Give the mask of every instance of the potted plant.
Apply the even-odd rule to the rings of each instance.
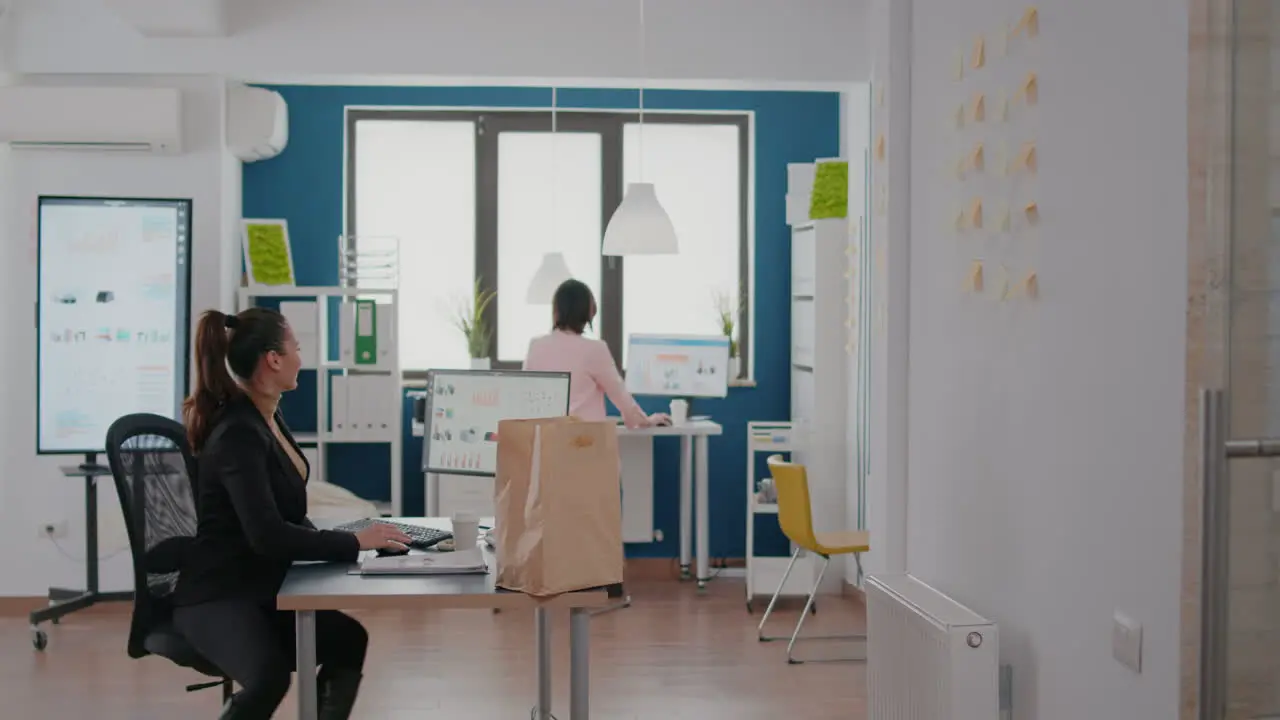
[[[729,380],[740,378],[740,371],[739,345],[736,336],[737,321],[741,314],[742,304],[733,302],[728,294],[718,294],[716,298],[716,309],[718,321],[722,334],[729,339]]]
[[[486,311],[496,296],[496,292],[482,289],[478,278],[475,283],[472,298],[458,310],[454,323],[464,337],[471,360],[470,365],[471,369],[487,370],[490,366],[489,354],[492,338],[492,330],[486,316]]]

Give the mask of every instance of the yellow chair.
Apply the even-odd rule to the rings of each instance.
[[[821,567],[793,633],[789,637],[787,652],[788,664],[798,664],[805,661],[794,659],[793,650],[797,640],[866,640],[866,634],[812,636],[801,638],[800,633],[814,602],[816,594],[832,557],[853,554],[858,568],[858,577],[862,576],[860,554],[869,551],[869,534],[864,531],[847,531],[816,533],[813,526],[810,496],[806,470],[803,465],[784,461],[780,455],[772,455],[767,461],[777,492],[779,523],[783,532],[797,548],[788,565],[785,573],[762,618],[758,629],[760,642],[783,639],[788,636],[765,636],[764,627],[789,577],[801,552],[810,552],[822,558]],[[860,656],[822,660],[826,662],[841,661],[850,662],[866,660],[865,650]]]

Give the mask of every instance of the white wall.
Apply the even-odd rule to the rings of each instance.
[[[0,179],[0,191],[12,212],[5,215],[6,261],[0,264],[0,297],[6,312],[0,314],[0,327],[6,340],[0,354],[0,374],[5,381],[4,401],[0,406],[0,434],[4,477],[0,519],[0,546],[32,549],[0,555],[0,595],[39,596],[51,585],[80,588],[84,582],[84,525],[82,484],[61,477],[57,467],[79,459],[35,456],[35,370],[33,308],[36,297],[36,198],[42,194],[166,197],[193,198],[192,266],[192,310],[217,306],[228,308],[232,278],[238,278],[238,264],[228,269],[226,249],[235,229],[223,220],[224,200],[223,174],[221,80],[193,77],[113,77],[96,81],[112,85],[151,84],[183,88],[185,154],[171,157],[126,154],[23,151],[7,153],[8,193]],[[114,556],[102,565],[102,587],[107,590],[131,588],[132,581],[127,546],[113,484],[108,479],[99,486],[102,556]],[[56,543],[39,539],[39,527],[48,522],[66,522],[70,535]],[[23,83],[85,84],[86,78],[23,77]]]
[[[867,71],[864,22],[867,0],[801,0],[753,2],[747,12],[741,0],[646,0],[648,63],[643,73],[639,63],[638,2],[629,0],[230,0],[232,36],[206,39],[146,39],[107,10],[102,0],[40,0],[23,4],[16,63],[20,72],[207,73],[252,79],[275,79],[292,75],[432,75],[436,76],[666,78],[688,80],[822,81],[839,82],[865,80]]]
[[[1188,9],[1186,0],[1133,0],[1111,3],[1050,0],[1039,3],[1041,36],[1026,46],[955,83],[951,76],[957,54],[1019,17],[1025,4],[1009,0],[914,0],[911,45],[911,237],[910,241],[908,570],[1000,623],[1002,660],[1014,664],[1015,716],[1024,720],[1161,720],[1177,717],[1186,289]],[[992,148],[1036,140],[1041,171],[1036,179],[1006,183],[986,176],[960,186],[950,169],[979,136]],[[1012,90],[1029,68],[1040,76],[1040,107],[1002,123],[956,133],[951,123],[955,108],[975,91]],[[1002,241],[952,231],[953,211],[974,196],[984,196],[988,208],[1037,200],[1044,218],[1040,229]],[[1026,268],[1038,270],[1042,298],[1001,302],[962,292],[968,267],[973,258],[1006,259],[1016,281]],[[1110,631],[1114,611],[1122,611],[1145,625],[1144,670],[1138,675],[1111,660]]]

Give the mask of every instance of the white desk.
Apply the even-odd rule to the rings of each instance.
[[[631,429],[619,425],[618,434],[623,466],[624,519],[629,497],[648,504],[650,523],[652,519],[653,476],[652,469],[652,442],[654,437],[679,437],[681,442],[680,484],[680,564],[682,577],[689,577],[691,553],[697,558],[696,575],[698,587],[703,589],[710,577],[708,437],[723,434],[722,426],[710,420],[693,420],[682,425]],[[696,537],[693,526],[696,513]]]
[[[710,420],[694,420],[683,425],[632,429],[619,426],[618,431],[623,468],[624,540],[631,542],[652,542],[652,537],[642,538],[626,530],[627,518],[642,515],[651,528],[653,520],[653,460],[652,443],[654,437],[679,437],[681,441],[680,485],[680,564],[682,577],[690,577],[691,555],[697,558],[696,576],[699,588],[704,588],[710,576],[708,438],[723,434],[722,426]],[[425,479],[426,515],[431,516],[440,515],[438,478],[428,473]],[[420,435],[421,425],[414,428],[414,435]],[[693,526],[695,514],[697,519],[696,538]]]

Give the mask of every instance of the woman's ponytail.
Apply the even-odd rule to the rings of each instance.
[[[197,326],[194,351],[196,364],[195,386],[192,394],[184,401],[183,416],[192,452],[199,452],[208,438],[216,413],[230,399],[241,391],[227,368],[227,359],[230,342],[230,334],[237,323],[236,315],[229,316],[217,310],[209,310],[203,314]]]

